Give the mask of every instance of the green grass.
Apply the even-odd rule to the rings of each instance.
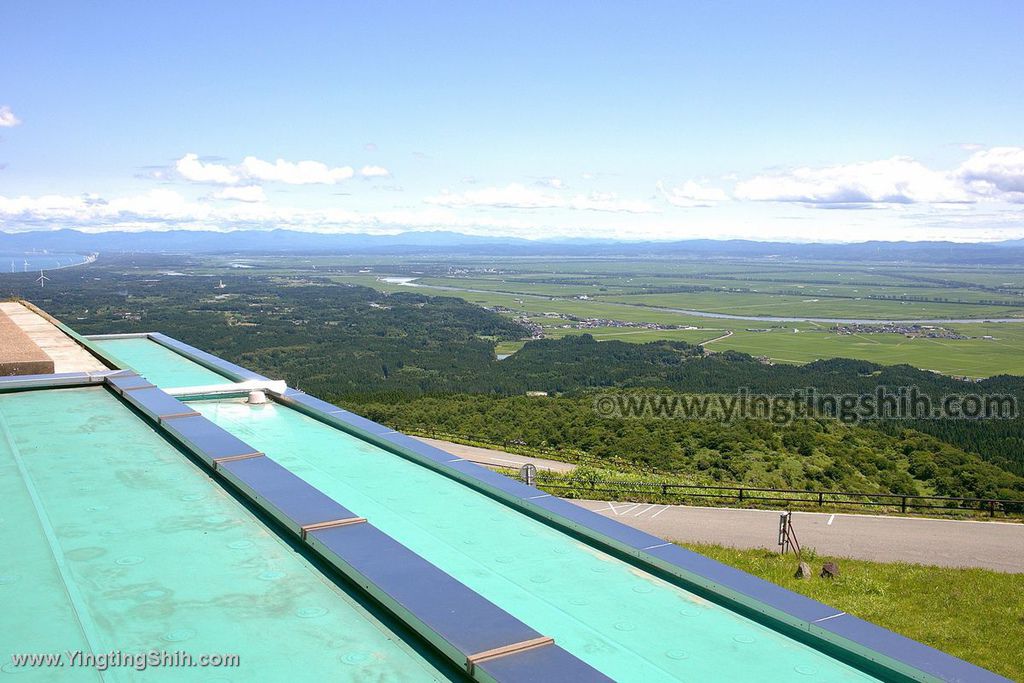
[[[827,323],[771,323],[719,319],[674,313],[610,301],[605,298],[589,300],[543,296],[533,293],[510,294],[501,292],[461,292],[424,287],[414,288],[379,281],[377,273],[333,277],[336,281],[369,286],[382,291],[411,291],[432,295],[455,296],[482,306],[503,306],[520,314],[530,314],[545,327],[545,335],[556,338],[572,334],[590,333],[599,340],[617,339],[636,343],[665,339],[702,343],[731,331],[732,335],[708,344],[711,351],[735,350],[767,358],[773,362],[800,364],[824,358],[841,357],[861,359],[884,364],[905,364],[946,374],[983,377],[1004,373],[1024,375],[1024,323],[964,323],[947,325],[960,333],[978,338],[963,340],[935,339],[910,339],[898,334],[835,335],[829,332]],[[537,317],[546,312],[589,318],[601,318],[633,322],[697,326],[699,330],[639,330],[632,328],[561,329],[566,320]],[[824,303],[847,302],[872,306],[909,308],[915,305],[886,302],[821,299]],[[743,299],[756,302],[760,296],[720,293],[694,295],[736,301]],[[948,276],[962,280],[982,278],[978,273],[943,273],[923,273],[931,277]],[[512,353],[522,345],[506,344],[497,353]],[[1011,274],[1002,274],[994,279],[1004,283],[1015,278]],[[517,281],[493,282],[507,288],[518,287]],[[860,272],[847,274],[851,278],[870,278],[870,274]],[[538,278],[561,272],[566,264],[559,264],[559,271],[537,274]],[[480,284],[479,279],[465,280],[468,289]],[[769,328],[770,332],[748,332],[746,328]],[[961,305],[959,313],[971,308],[974,313],[978,307]],[[813,272],[807,277],[822,278],[826,273]],[[610,279],[623,285],[622,277],[611,275]],[[650,300],[651,296],[629,297],[634,300]],[[764,277],[783,277],[781,273],[768,273]],[[624,264],[603,263],[605,269]],[[965,290],[950,290],[952,297]],[[446,282],[458,284],[458,279],[450,278]],[[762,295],[759,300],[767,301],[773,298]],[[992,335],[994,339],[980,339],[984,335]],[[646,277],[645,282],[651,282],[656,278]]]
[[[536,283],[519,280],[508,280],[497,278],[471,278],[467,277],[453,278],[423,277],[416,281],[421,284],[433,286],[483,290],[510,293],[569,298],[580,295],[591,296],[610,293],[629,294],[639,290],[639,287],[627,287],[612,285],[597,286],[590,284]]]
[[[507,444],[494,444],[458,435],[438,434],[426,431],[404,430],[409,433],[513,453],[575,464],[577,468],[569,473],[545,472],[538,479],[537,488],[562,498],[727,508],[777,510],[780,504],[780,499],[769,491],[753,491],[759,484],[716,480],[699,471],[661,471],[646,465],[624,459],[596,458],[581,450],[547,450]],[[850,496],[825,492],[820,505],[817,490],[787,494],[786,509],[809,512],[924,517],[969,520],[988,520],[990,515],[986,508],[912,508],[902,513],[897,499],[887,506],[857,503]],[[1013,512],[1000,515],[1002,522],[1022,522],[1023,518]],[[663,495],[660,484],[681,485],[693,488],[683,489],[670,489]],[[739,501],[735,489],[742,487],[746,491],[743,499]],[[518,469],[504,473],[514,478],[518,476]],[[721,487],[733,488],[724,492]],[[845,502],[835,503],[836,498]]]
[[[948,302],[895,301],[853,297],[849,298],[819,297],[812,293],[799,296],[766,293],[716,292],[624,295],[602,297],[602,299],[626,304],[700,311],[735,315],[834,318],[893,319],[972,318],[976,319],[1018,317],[1024,316],[1024,302],[1019,306],[1009,307]],[[992,298],[1019,300],[1015,298],[992,295]],[[905,290],[909,294],[915,294],[914,290]]]
[[[611,285],[605,293],[592,286],[541,284],[482,278],[426,278],[417,279],[420,291],[461,297],[485,305],[498,304],[516,308],[516,299],[523,300],[517,307],[532,310],[572,312],[578,315],[628,320],[623,311],[640,308],[639,314],[648,320],[655,311],[643,312],[643,308],[671,308],[738,315],[883,319],[974,318],[980,321],[989,318],[1021,317],[1024,313],[1024,299],[1019,307],[1010,307],[957,303],[957,296],[969,301],[985,298],[1019,300],[1010,296],[954,290],[864,287],[864,293],[902,295],[938,296],[943,293],[954,301],[946,302],[890,301],[855,297],[851,290],[843,291],[837,287],[835,292],[849,298],[822,297],[812,290],[798,296],[769,293],[773,289],[792,289],[800,285],[774,284],[762,292],[730,292],[718,291],[664,294],[615,294],[617,287]],[[358,283],[389,291],[410,287],[380,282],[374,275],[336,276],[337,280]],[[588,301],[572,298],[581,294],[599,297]],[[736,281],[732,286],[751,286],[748,281]],[[673,283],[657,282],[660,287]]]
[[[1024,324],[975,323],[953,326],[958,331],[978,338],[963,340],[910,338],[894,334],[839,335],[828,332],[828,326],[822,324],[796,323],[768,328],[770,332],[750,332],[733,322],[707,319],[707,327],[699,330],[639,330],[627,328],[597,328],[589,330],[546,328],[545,335],[554,338],[575,334],[591,333],[598,340],[618,339],[626,342],[641,343],[658,339],[681,340],[697,344],[717,339],[705,345],[709,351],[736,350],[756,356],[764,356],[773,362],[799,364],[832,357],[856,358],[884,364],[904,364],[945,374],[984,377],[1004,373],[1024,375]],[[994,339],[980,339],[984,335],[992,335]],[[732,335],[719,339],[730,330]]]
[[[909,364],[919,368],[948,374],[983,377],[1004,373],[1024,375],[1024,324],[1011,323],[1003,324],[953,326],[957,331],[978,336],[990,334],[997,338],[990,340],[977,338],[964,340],[909,338],[894,334],[838,335],[827,332],[827,328],[801,324],[772,329],[768,333],[748,332],[740,328],[731,336],[708,345],[708,349],[717,351],[732,349],[784,363],[804,363],[819,359],[838,357],[856,358],[884,364]]]
[[[503,341],[497,343],[495,347],[495,355],[504,355],[513,354],[520,350],[526,342],[524,341]]]
[[[685,341],[694,344],[700,344],[721,336],[729,330],[723,328],[715,329],[707,328],[695,330],[658,330],[639,328],[605,327],[587,329],[569,329],[555,328],[545,329],[545,336],[554,339],[586,333],[591,335],[599,341],[612,340],[620,340],[635,343],[640,343],[660,340]]]
[[[879,625],[1015,680],[1024,680],[1024,600],[1024,575],[1000,573],[981,569],[955,569],[897,563],[885,563],[807,555],[816,578],[801,580],[792,577],[796,567],[796,558],[765,550],[740,550],[718,546],[686,544],[689,548],[720,561]],[[840,573],[838,579],[828,580],[816,577],[823,563],[830,560],[839,563]]]

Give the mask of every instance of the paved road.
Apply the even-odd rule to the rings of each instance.
[[[954,567],[981,567],[1009,573],[1024,573],[1024,523],[965,521],[866,515],[793,512],[793,527],[802,546],[812,547],[820,554],[890,562],[896,561]],[[578,500],[572,502],[653,534],[675,541],[709,543],[742,548],[776,548],[779,511],[692,507]]]
[[[978,567],[1013,573],[1024,573],[1024,523],[951,520],[868,515],[793,512],[793,526],[801,545],[826,555],[890,562],[902,562],[955,567]],[[780,511],[678,506],[576,500],[572,502],[668,540],[716,544],[742,548],[766,548],[775,550]],[[539,468],[562,472],[572,471],[574,465],[433,439],[416,437],[457,456],[486,465],[516,468],[529,461]]]
[[[533,463],[538,469],[556,472],[570,472],[575,469],[575,465],[558,461],[514,454],[501,451],[449,442],[436,439],[421,437],[414,437],[423,442],[439,448],[462,458],[478,463],[495,467],[518,468],[526,463]]]

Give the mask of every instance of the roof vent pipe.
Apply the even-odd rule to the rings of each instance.
[[[247,403],[253,405],[262,405],[266,403],[267,399],[265,392],[261,390],[253,390],[248,393]]]

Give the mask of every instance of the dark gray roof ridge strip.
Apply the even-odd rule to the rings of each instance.
[[[287,469],[158,388],[141,386],[149,382],[136,373],[123,372],[104,378],[110,390],[149,419],[170,438],[213,469],[216,478],[232,486],[359,587],[477,681],[607,681],[611,680],[546,637],[403,545]]]
[[[811,644],[833,656],[837,647],[846,655],[845,660],[864,670],[898,680],[1008,683],[1009,679],[896,633],[654,536],[553,496],[538,496],[538,490],[300,391],[291,388],[277,398],[280,402],[398,455],[424,465],[520,509],[559,528],[584,537],[605,548],[638,560],[639,566],[683,580],[683,588],[693,589],[730,608],[771,623],[774,627],[807,643],[809,635]]]
[[[721,563],[553,496],[537,498],[537,489],[470,462],[298,390],[290,389],[274,398],[328,424],[399,455],[440,472],[560,528],[586,538],[603,547],[635,559],[643,567],[659,571],[684,582],[684,588],[693,589],[756,619],[767,620],[788,634],[807,641],[830,653],[837,647],[857,665],[900,680],[966,683],[1009,683],[1009,679],[901,635]],[[148,338],[227,377],[234,379],[267,379],[265,377],[160,333],[147,333]]]

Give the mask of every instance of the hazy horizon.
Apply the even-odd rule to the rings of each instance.
[[[863,240],[819,239],[768,239],[725,237],[615,237],[587,236],[565,237],[497,235],[476,234],[443,229],[401,230],[372,232],[338,230],[327,232],[291,227],[243,228],[212,229],[205,227],[187,227],[168,226],[150,228],[144,231],[123,230],[116,227],[88,230],[58,227],[46,229],[0,230],[0,234],[11,236],[25,236],[37,234],[41,237],[70,231],[78,234],[100,236],[113,234],[160,233],[228,234],[237,233],[265,233],[284,232],[301,234],[305,236],[388,238],[400,238],[406,236],[424,237],[434,235],[440,235],[498,242],[563,243],[619,243],[626,244],[696,242],[748,242],[762,244],[853,246],[872,243],[912,244],[993,245],[1023,242],[1024,238],[986,240],[882,239]]]

